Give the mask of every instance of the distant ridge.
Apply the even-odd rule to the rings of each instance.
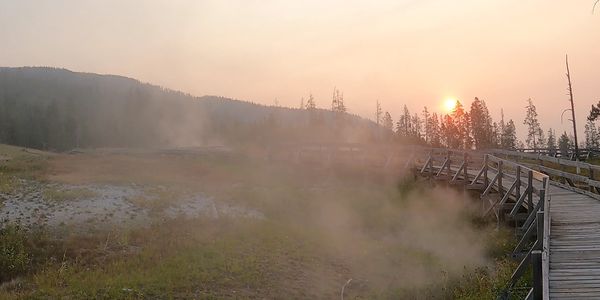
[[[195,96],[146,83],[124,76],[74,72],[66,69],[43,67],[0,67],[0,143],[4,143],[41,149],[62,151],[77,147],[155,147],[194,146],[215,143],[268,143],[297,141],[359,142],[372,141],[377,126],[371,121],[352,115],[335,116],[332,112],[320,109],[309,111],[302,109],[269,106],[216,96]]]

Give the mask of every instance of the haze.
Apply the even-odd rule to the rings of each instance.
[[[413,112],[420,112],[424,105],[441,112],[444,99],[455,96],[468,106],[474,96],[486,99],[495,120],[503,107],[506,117],[515,120],[520,138],[524,135],[523,121],[525,100],[531,96],[537,106],[543,128],[554,127],[559,133],[570,128],[567,122],[561,124],[560,115],[567,106],[564,54],[569,54],[573,79],[578,121],[581,132],[590,106],[600,100],[600,70],[600,12],[592,14],[593,0],[561,1],[519,1],[515,0],[473,1],[289,1],[0,1],[0,66],[54,66],[80,71],[123,75],[198,95],[218,95],[269,104],[298,107],[301,97],[313,93],[319,107],[329,108],[334,86],[343,91],[349,112],[373,119],[377,98],[396,120],[404,103]]]

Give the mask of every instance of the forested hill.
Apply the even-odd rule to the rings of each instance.
[[[17,68],[0,68],[0,143],[4,143],[41,149],[66,150],[78,147],[159,147],[195,146],[223,143],[315,142],[363,142],[372,140],[376,127],[374,123],[356,116],[317,109],[308,110],[266,106],[214,96],[197,97],[119,76],[71,72],[64,69],[29,67]],[[321,105],[329,105],[330,99],[323,99]]]

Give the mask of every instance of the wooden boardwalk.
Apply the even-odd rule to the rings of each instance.
[[[585,164],[577,165],[577,173],[582,166],[589,169],[588,176],[566,172],[563,165],[560,170],[550,168],[541,164],[522,163],[500,158],[492,154],[431,149],[428,154],[417,159],[414,165],[420,175],[455,183],[462,183],[467,188],[481,191],[481,198],[483,202],[483,215],[494,214],[499,221],[514,221],[520,241],[513,252],[513,256],[520,259],[520,264],[506,287],[507,297],[521,277],[525,274],[530,266],[533,273],[533,286],[525,299],[600,299],[600,196],[595,189],[598,185],[593,176],[593,169],[598,167]],[[569,162],[572,167],[575,162]]]

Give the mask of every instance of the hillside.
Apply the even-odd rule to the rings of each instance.
[[[62,151],[78,147],[165,147],[194,146],[214,144],[290,142],[358,142],[371,141],[376,127],[373,122],[352,115],[336,116],[329,111],[318,109],[314,111],[268,106],[214,96],[197,97],[119,76],[72,72],[64,69],[33,67],[0,68],[0,143],[43,149]]]

